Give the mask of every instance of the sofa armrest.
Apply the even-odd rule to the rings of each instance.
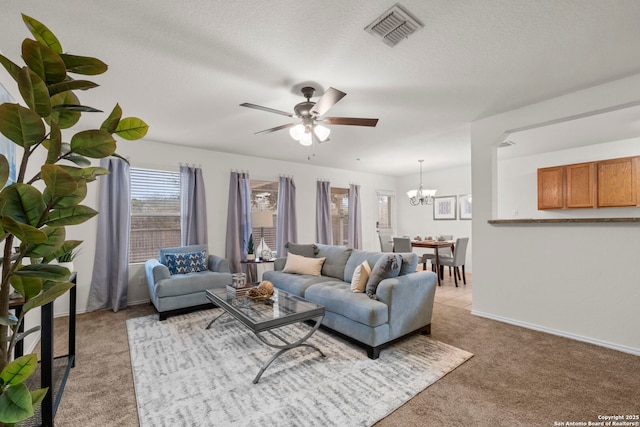
[[[213,255],[209,255],[208,260],[207,267],[210,271],[224,273],[230,273],[230,268],[229,263],[227,259],[219,256]]]
[[[169,278],[171,275],[168,268],[164,265],[160,263],[158,259],[152,259],[145,262],[145,272],[149,289],[152,290],[157,282],[163,279]]]
[[[380,301],[387,304],[389,312],[390,338],[394,339],[430,324],[432,316],[434,300],[437,283],[437,276],[432,272],[420,271],[418,272],[382,280],[377,288],[376,295]]]

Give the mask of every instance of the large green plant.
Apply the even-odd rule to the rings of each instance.
[[[75,126],[83,112],[102,112],[81,104],[74,91],[91,89],[97,86],[93,81],[72,78],[70,74],[97,75],[107,71],[107,65],[95,58],[64,53],[59,40],[44,24],[23,14],[23,21],[35,39],[25,39],[22,44],[22,57],[26,65],[21,67],[0,54],[0,63],[16,82],[25,105],[6,103],[0,104],[0,133],[23,149],[22,159],[17,165],[17,177],[14,183],[8,183],[10,168],[8,159],[0,154],[0,207],[0,243],[4,244],[1,260],[2,269],[0,295],[0,424],[11,425],[33,415],[34,409],[44,397],[47,390],[29,391],[23,382],[37,367],[36,355],[27,355],[10,362],[10,357],[17,341],[38,328],[20,335],[16,332],[29,311],[54,300],[72,287],[69,269],[48,263],[66,253],[73,251],[82,241],[65,239],[65,227],[83,223],[98,213],[81,203],[87,194],[87,184],[107,172],[104,168],[91,166],[91,160],[117,155],[115,135],[130,140],[142,138],[147,132],[147,125],[139,118],[122,118],[122,110],[117,104],[99,129],[80,131],[72,135],[69,142],[63,141],[62,130]],[[9,313],[10,286],[24,298],[23,311],[19,318]],[[27,177],[29,160],[38,150],[42,151],[41,159],[47,158],[33,177]],[[37,263],[23,264],[23,258],[38,259]],[[11,253],[14,246],[18,247],[17,253]]]

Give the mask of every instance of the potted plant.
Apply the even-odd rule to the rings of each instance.
[[[49,262],[78,248],[82,241],[66,239],[65,227],[83,223],[98,213],[91,208],[81,204],[87,193],[87,184],[109,172],[104,168],[92,166],[90,160],[116,156],[116,136],[131,140],[142,138],[149,127],[139,118],[123,118],[120,106],[116,105],[99,129],[83,130],[68,137],[67,133],[79,120],[83,112],[102,112],[94,108],[82,105],[74,91],[93,89],[98,84],[84,79],[76,79],[74,75],[98,75],[107,71],[107,65],[98,59],[64,53],[60,41],[44,24],[23,14],[22,19],[35,39],[25,39],[22,44],[22,57],[26,66],[19,66],[0,53],[0,63],[16,82],[24,104],[4,103],[0,105],[0,131],[8,140],[22,148],[22,159],[16,162],[17,170],[14,183],[9,181],[12,160],[0,154],[0,198],[0,244],[4,244],[0,258],[2,269],[0,291],[0,425],[12,425],[33,416],[35,407],[44,399],[48,389],[30,391],[23,383],[37,368],[37,355],[31,354],[10,361],[17,341],[38,328],[18,334],[18,329],[27,313],[54,300],[72,287],[69,269]],[[12,287],[24,300],[22,314],[18,317],[9,313],[9,300]],[[29,160],[43,159],[34,176],[27,176]],[[22,260],[31,258],[32,262],[25,266]],[[11,252],[17,246],[16,254]]]
[[[247,260],[252,262],[255,258],[253,237],[252,234],[250,234],[247,245]]]
[[[75,271],[74,269],[74,265],[73,261],[78,254],[80,252],[77,250],[72,250],[61,255],[56,258],[57,264],[66,268],[71,272]]]

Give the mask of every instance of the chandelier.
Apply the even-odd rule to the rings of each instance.
[[[422,164],[424,160],[419,160],[420,166],[420,184],[417,190],[411,190],[407,192],[407,195],[410,199],[410,203],[412,206],[423,205],[429,205],[433,204],[434,197],[437,190],[429,189],[423,189],[422,178]]]

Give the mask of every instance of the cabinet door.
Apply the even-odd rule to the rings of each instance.
[[[598,175],[598,206],[603,207],[614,207],[635,206],[638,204],[637,183],[638,179],[637,174],[637,158],[629,157],[631,158],[624,158],[601,161],[597,163]]]
[[[563,183],[564,167],[560,166],[556,167],[542,168],[538,169],[538,210],[551,209],[562,209],[564,206],[564,187]]]
[[[595,171],[595,165],[592,161],[588,163],[574,164],[565,166],[566,192],[566,208],[593,208],[597,206],[596,200]]]

